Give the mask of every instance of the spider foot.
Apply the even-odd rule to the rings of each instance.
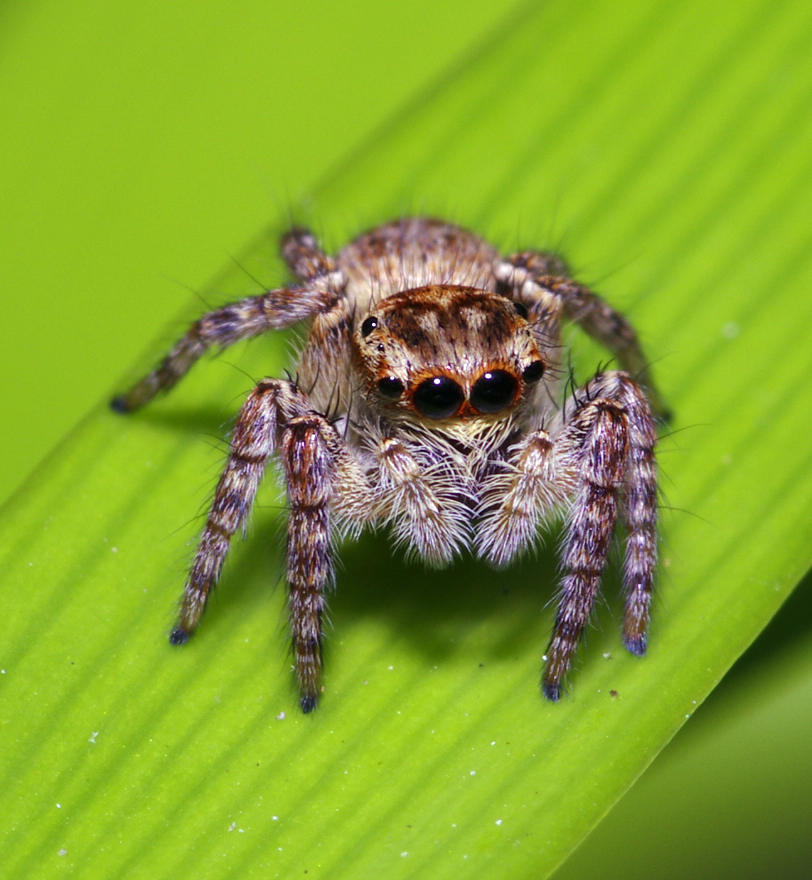
[[[315,695],[306,695],[300,698],[300,705],[303,713],[308,714],[316,708],[318,700]]]
[[[647,649],[647,637],[645,633],[634,636],[628,636],[624,638],[624,645],[629,652],[637,656],[644,656]]]
[[[178,626],[172,629],[170,633],[169,640],[170,644],[175,645],[182,645],[189,641],[191,634],[188,630]]]
[[[128,405],[127,399],[126,395],[120,395],[113,398],[110,402],[110,408],[114,411],[121,414],[127,414],[132,411],[132,407]]]

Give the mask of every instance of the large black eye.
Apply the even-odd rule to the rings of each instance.
[[[523,371],[523,378],[526,383],[532,383],[538,381],[544,373],[545,366],[543,360],[537,360],[530,363]]]
[[[368,316],[363,322],[361,326],[361,333],[363,337],[367,337],[379,324],[378,319],[373,316]]]
[[[463,389],[453,380],[444,376],[437,376],[423,381],[414,392],[413,401],[416,408],[421,414],[434,419],[448,418],[457,412],[464,399]]]
[[[392,400],[398,399],[404,390],[404,384],[398,377],[390,376],[378,380],[377,387],[381,395]]]
[[[528,311],[526,307],[522,302],[514,301],[513,305],[516,313],[526,320],[528,319],[529,315]]]
[[[486,414],[497,413],[513,403],[517,393],[518,383],[512,374],[503,370],[492,370],[481,375],[472,388],[470,399],[472,406],[481,413]]]

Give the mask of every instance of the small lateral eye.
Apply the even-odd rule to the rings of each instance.
[[[404,392],[404,384],[399,378],[392,376],[382,378],[378,381],[377,386],[379,393],[386,398],[393,400],[397,399]]]
[[[501,411],[513,403],[516,397],[518,386],[516,378],[510,373],[504,370],[492,370],[482,374],[471,390],[470,400],[473,407],[482,414],[493,414]]]
[[[373,316],[368,316],[363,322],[361,326],[361,333],[363,337],[367,337],[374,329],[378,327],[379,323],[377,318]]]
[[[529,316],[528,310],[524,304],[520,302],[514,301],[513,305],[516,312],[519,316],[527,320]]]
[[[526,383],[533,383],[539,380],[543,375],[545,368],[544,362],[541,360],[537,360],[530,363],[523,371],[523,378]]]
[[[420,414],[435,419],[441,419],[450,417],[457,413],[464,399],[464,392],[460,385],[451,378],[443,376],[438,376],[423,380],[413,394],[413,404]]]

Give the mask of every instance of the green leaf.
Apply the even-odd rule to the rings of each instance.
[[[812,589],[812,575],[808,574],[770,624],[640,780],[555,875],[556,880],[573,880],[584,877],[678,880],[685,877],[806,877],[812,853],[812,843],[807,832],[812,768],[808,739],[812,716],[809,682],[812,675]],[[629,859],[629,837],[634,834],[634,859]]]
[[[180,652],[165,642],[172,609],[223,454],[200,435],[217,436],[255,377],[284,369],[285,340],[260,341],[201,366],[170,396],[132,418],[115,417],[102,402],[65,440],[0,514],[2,568],[6,582],[0,782],[5,820],[0,860],[9,876],[288,876],[306,872],[312,876],[548,876],[629,787],[770,619],[809,566],[808,327],[809,318],[808,175],[808,12],[800,4],[763,2],[618,5],[607,2],[521,6],[428,92],[407,105],[363,147],[297,202],[297,211],[334,249],[363,227],[412,211],[441,214],[470,226],[504,247],[561,245],[579,272],[637,325],[677,421],[659,447],[666,494],[661,592],[648,657],[640,661],[621,651],[616,571],[561,705],[545,704],[536,691],[540,656],[551,626],[556,563],[553,547],[497,576],[470,560],[438,573],[403,564],[380,536],[346,547],[334,598],[323,703],[313,716],[300,716],[287,661],[282,560],[284,516],[273,479],[266,480],[247,541],[236,546],[200,633]],[[282,277],[265,234],[206,292],[209,300],[243,295]],[[573,334],[576,370],[584,379],[602,353]]]

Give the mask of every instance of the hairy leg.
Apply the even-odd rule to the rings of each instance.
[[[287,579],[289,587],[290,619],[295,668],[300,689],[302,710],[307,713],[316,707],[320,683],[322,631],[322,617],[325,605],[325,593],[333,578],[333,564],[330,543],[331,533],[329,503],[335,480],[335,461],[325,437],[332,429],[322,416],[307,414],[294,419],[283,429],[280,450],[285,470],[289,509],[287,553]]]
[[[337,271],[336,265],[333,259],[322,251],[315,236],[306,228],[297,227],[292,229],[281,238],[281,253],[288,266],[297,277],[306,282],[322,279]]]
[[[643,352],[634,328],[624,315],[614,309],[590,289],[559,272],[549,254],[529,251],[514,254],[497,266],[496,274],[499,280],[513,289],[515,297],[525,304],[550,338],[558,339],[561,315],[581,326],[586,332],[607,348],[617,357],[619,365],[645,387],[654,412],[662,419],[669,420],[670,414],[660,396],[650,372],[649,364]]]
[[[561,471],[574,466],[579,482],[568,531],[563,561],[565,573],[561,601],[543,681],[544,695],[557,700],[562,681],[594,601],[618,509],[628,526],[624,579],[626,598],[624,641],[628,650],[639,655],[645,652],[654,574],[657,558],[657,495],[655,449],[656,431],[653,415],[643,391],[626,373],[613,371],[598,375],[572,396],[551,432],[556,436],[555,449]]]
[[[282,244],[283,256],[293,272],[305,281],[305,285],[279,288],[229,304],[206,314],[192,324],[187,332],[172,348],[156,368],[123,394],[112,399],[111,406],[115,411],[123,413],[134,411],[147,403],[160,392],[170,390],[209,348],[228,346],[240,340],[254,337],[270,330],[283,328],[315,315],[334,310],[344,296],[345,280],[342,273],[336,269],[334,261],[320,250],[314,237],[305,230],[294,230],[284,237]]]
[[[173,347],[157,367],[123,394],[112,399],[111,406],[117,412],[125,413],[134,411],[147,403],[160,392],[170,390],[207,350],[214,346],[225,347],[243,339],[251,338],[270,330],[286,327],[328,307],[336,300],[336,294],[316,289],[295,287],[277,289],[230,304],[208,313],[192,324],[188,331]]]
[[[291,383],[274,380],[264,380],[258,384],[241,409],[232,434],[230,454],[215,491],[209,514],[186,582],[178,621],[170,636],[171,643],[182,644],[187,640],[198,624],[211,591],[218,579],[233,535],[244,525],[252,507],[259,483],[268,459],[276,447],[278,425],[302,408],[302,398]]]
[[[184,644],[199,623],[209,596],[218,579],[233,535],[247,521],[268,456],[278,447],[286,478],[289,509],[287,556],[287,577],[290,593],[290,613],[295,664],[303,711],[310,712],[317,703],[321,662],[322,616],[325,592],[332,579],[330,503],[335,489],[353,487],[341,506],[359,520],[374,509],[363,494],[371,491],[357,462],[327,418],[313,411],[309,401],[291,382],[270,379],[260,382],[243,406],[234,429],[228,461],[216,489],[210,512],[186,583],[178,620],[169,637],[173,644]]]
[[[577,409],[563,433],[556,439],[556,451],[564,467],[573,465],[577,476],[577,488],[568,520],[562,561],[563,575],[553,636],[548,647],[542,685],[543,695],[554,701],[559,699],[562,683],[583,630],[587,623],[599,586],[617,516],[617,493],[622,481],[628,446],[628,434],[625,414],[618,404],[608,398],[598,398]]]

